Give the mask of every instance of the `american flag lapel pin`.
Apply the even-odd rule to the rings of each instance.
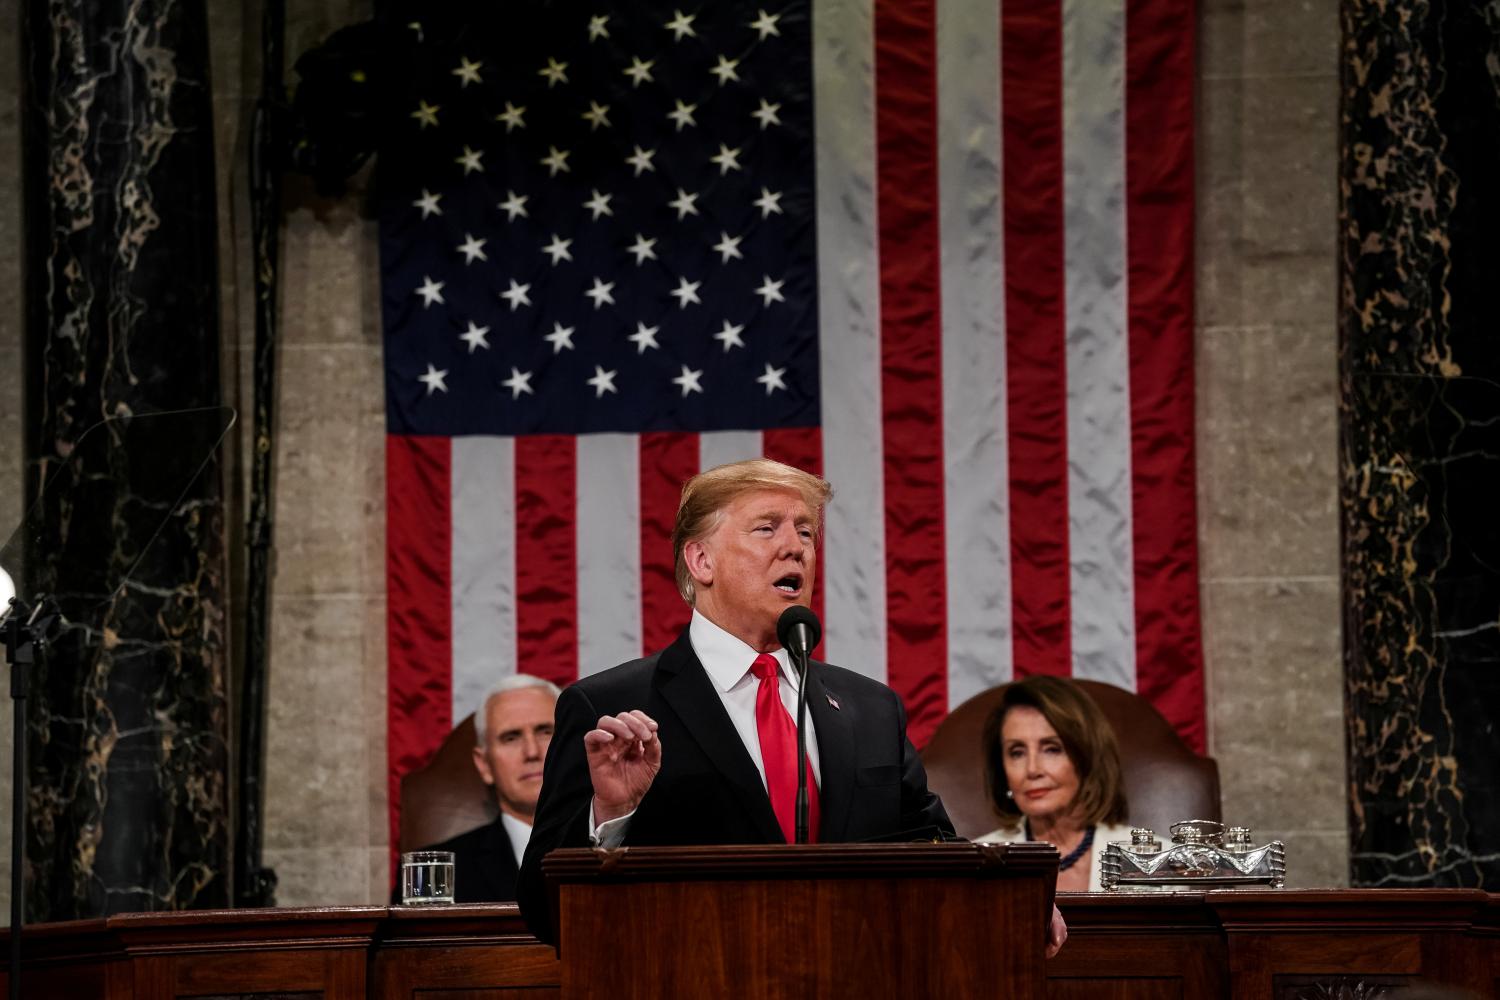
[[[825,696],[830,706],[836,710],[840,710],[839,702],[830,694],[825,692]]]

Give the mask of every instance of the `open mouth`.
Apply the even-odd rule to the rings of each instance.
[[[788,574],[775,581],[774,588],[786,594],[793,595],[799,594],[802,586],[802,576],[799,574]]]

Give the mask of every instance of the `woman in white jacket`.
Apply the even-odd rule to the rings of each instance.
[[[1054,676],[1035,676],[1010,684],[984,729],[989,793],[1000,815],[1012,821],[978,839],[982,842],[1044,841],[1056,847],[1061,856],[1057,887],[1059,891],[1100,891],[1100,859],[1109,841],[1129,841],[1128,807],[1123,787],[1118,747],[1112,727],[1092,699],[1073,682]]]

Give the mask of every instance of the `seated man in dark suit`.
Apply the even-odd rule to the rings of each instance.
[[[492,822],[425,849],[455,852],[455,901],[460,903],[510,901],[515,899],[517,874],[531,831],[542,783],[543,763],[552,737],[554,710],[560,689],[542,678],[520,674],[505,678],[490,691],[475,717],[476,745],[473,752],[474,764],[484,782],[492,788],[501,814]]]
[[[832,491],[823,479],[762,458],[717,468],[695,477],[684,486],[673,535],[677,585],[693,612],[689,627],[665,650],[580,680],[562,693],[533,836],[523,862],[517,897],[533,934],[550,942],[554,930],[541,874],[541,857],[557,847],[784,843],[792,841],[796,769],[795,711],[797,675],[777,637],[777,621],[788,607],[811,604],[822,513]],[[927,789],[925,770],[907,736],[902,700],[888,687],[853,671],[814,661],[807,676],[808,758],[812,841],[841,842],[954,834],[940,799]]]

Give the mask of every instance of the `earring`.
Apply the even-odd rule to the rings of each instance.
[[[1014,795],[1013,790],[1007,789],[1005,794],[1008,799],[1013,799]]]

